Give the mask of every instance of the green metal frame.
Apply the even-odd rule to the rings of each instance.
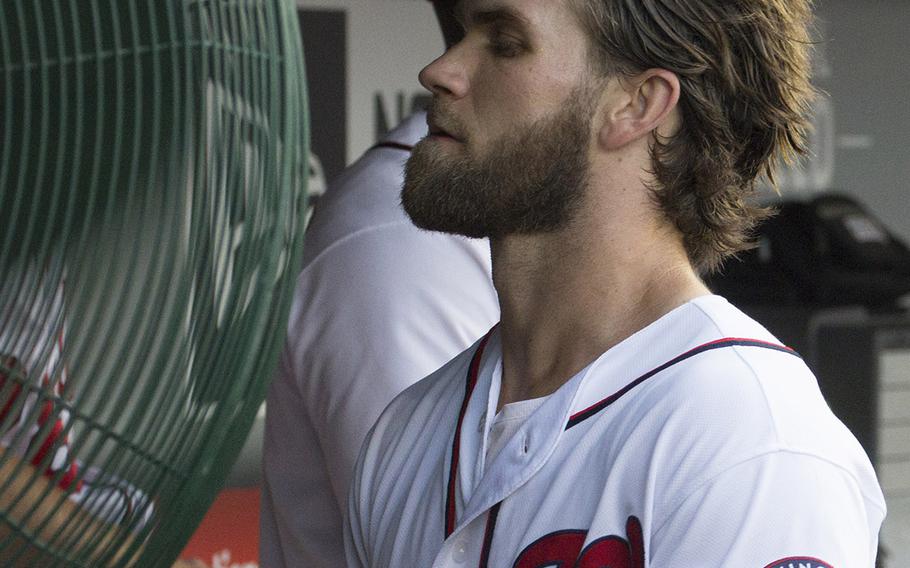
[[[281,346],[302,245],[306,203],[307,113],[302,49],[293,0],[4,0],[0,5],[0,272],[38,314],[45,310],[47,291],[27,284],[22,266],[39,266],[45,288],[65,290],[67,397],[36,389],[36,369],[26,369],[16,381],[70,415],[66,433],[72,434],[71,456],[143,491],[153,512],[146,523],[139,511],[105,533],[88,534],[86,518],[75,516],[51,537],[41,538],[7,510],[0,510],[0,559],[3,563],[57,566],[167,566],[176,558],[223,484],[260,407]],[[33,352],[50,353],[37,333],[20,339]],[[57,508],[66,496],[47,488],[40,499]],[[0,313],[0,329],[26,329],[21,323]],[[39,526],[49,523],[34,502],[28,513]],[[0,408],[11,398],[12,379],[0,391]],[[0,493],[9,495],[11,482],[0,478]],[[0,424],[0,434],[11,426],[9,417]],[[30,477],[37,484],[43,476],[36,470]],[[12,402],[21,411],[25,396]]]

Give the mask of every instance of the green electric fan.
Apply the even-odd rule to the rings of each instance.
[[[170,566],[220,489],[261,404],[282,341],[301,248],[306,200],[306,110],[302,51],[293,0],[0,0],[0,566]]]

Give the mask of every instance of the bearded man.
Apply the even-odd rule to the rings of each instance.
[[[465,36],[419,74],[421,83],[434,94],[428,136],[416,147],[407,167],[401,203],[415,224],[425,229],[489,238],[501,320],[484,338],[393,401],[367,436],[354,474],[346,532],[348,566],[442,566],[663,568],[703,566],[810,567],[873,566],[885,504],[873,468],[859,444],[826,406],[815,379],[797,354],[704,285],[700,277],[749,244],[749,232],[767,213],[751,201],[758,178],[773,179],[774,165],[805,153],[806,112],[814,93],[809,80],[810,8],[806,0],[460,0],[455,8]]]

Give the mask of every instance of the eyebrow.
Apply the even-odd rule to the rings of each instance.
[[[465,14],[463,10],[456,9],[455,14],[455,18],[462,27],[466,28],[468,23],[476,25],[488,25],[498,23],[506,23],[526,27],[531,23],[522,15],[516,11],[508,7],[498,7],[484,10],[476,10],[469,13]]]

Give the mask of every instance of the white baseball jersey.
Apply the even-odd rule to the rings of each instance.
[[[412,146],[427,133],[424,113],[410,118],[342,174],[318,202],[305,240],[304,265],[299,276],[289,322],[287,343],[267,398],[261,510],[260,564],[265,568],[285,567],[334,568],[344,565],[342,516],[346,507],[349,482],[364,436],[393,397],[468,347],[499,319],[498,305],[491,279],[488,242],[423,231],[415,228],[399,205],[404,166]]]
[[[550,396],[529,403],[528,415],[505,429],[508,440],[494,439],[502,355],[497,330],[403,394],[387,408],[364,444],[353,481],[346,535],[348,565],[369,567],[622,568],[683,568],[728,566],[766,568],[873,567],[885,503],[871,464],[853,435],[830,413],[813,376],[799,356],[719,296],[704,296],[683,305],[604,353]]]

